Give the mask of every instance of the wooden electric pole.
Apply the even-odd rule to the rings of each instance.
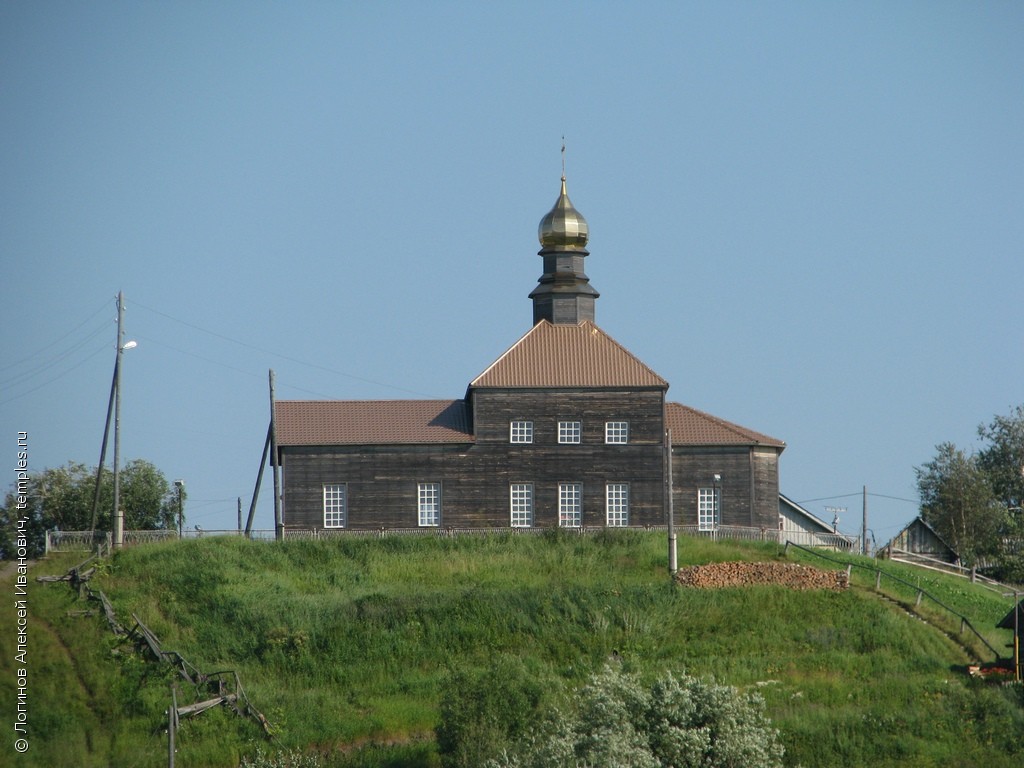
[[[284,536],[281,502],[280,478],[278,468],[278,461],[276,435],[275,402],[275,376],[272,368],[269,372],[270,404],[271,408],[270,433],[271,465],[273,474],[275,529],[275,539],[279,541],[283,540]]]
[[[120,507],[120,477],[119,473],[120,441],[121,364],[124,347],[124,330],[123,326],[124,306],[123,292],[119,291],[117,298],[117,355],[115,367],[114,388],[115,405],[114,428],[113,485],[113,546],[118,549],[123,545],[124,533],[124,524],[123,513]]]
[[[861,545],[862,554],[866,556],[868,553],[867,539],[868,529],[868,522],[867,501],[868,497],[866,485],[863,486],[862,505],[862,547]]]

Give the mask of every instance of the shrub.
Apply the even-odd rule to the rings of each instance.
[[[435,730],[442,764],[446,768],[478,768],[510,742],[523,737],[533,726],[543,698],[542,688],[526,671],[520,660],[500,659],[483,671],[452,671],[443,683],[440,707],[440,723]]]
[[[537,737],[521,740],[489,764],[493,768],[581,768],[585,766],[629,766],[633,768],[735,768],[776,768],[782,765],[783,750],[776,733],[763,713],[763,701],[758,696],[742,695],[733,688],[685,676],[665,675],[648,688],[641,685],[636,676],[625,674],[616,666],[607,666],[578,692],[576,706],[569,713],[556,713]]]

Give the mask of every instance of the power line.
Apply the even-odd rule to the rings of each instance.
[[[107,347],[105,344],[90,355],[71,367],[42,383],[32,388],[0,402],[0,406],[14,401],[45,387],[54,382],[62,378],[83,365],[101,353],[107,351]]]
[[[108,304],[105,300],[104,303],[88,317],[76,326],[52,342],[36,350],[33,354],[19,360],[0,366],[0,371],[5,371],[35,359],[41,353],[56,345],[88,323],[101,312],[108,309]]]
[[[240,346],[301,365],[358,381],[423,397],[433,397],[428,394],[391,384],[363,377],[290,356],[234,338],[218,332],[210,330],[134,301],[133,305],[141,308],[172,321],[206,334]]]
[[[796,502],[799,504],[806,504],[814,502],[856,497],[863,497],[863,492],[854,493],[825,497],[815,498]],[[888,495],[868,492],[866,496],[877,498],[882,498],[901,501],[914,504],[918,504],[919,500],[910,499]]]
[[[110,329],[108,323],[104,322],[101,326],[96,327],[86,337],[60,352],[56,356],[41,362],[29,369],[15,374],[1,381],[0,385],[9,388],[24,382],[54,367],[84,348],[88,343]],[[25,358],[30,361],[33,358]]]

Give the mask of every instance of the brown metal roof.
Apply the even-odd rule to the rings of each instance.
[[[672,442],[674,446],[687,445],[715,445],[760,444],[774,447],[785,448],[785,442],[675,402],[666,402],[666,428],[672,430]]]
[[[472,441],[464,400],[397,400],[393,401],[276,401],[275,422],[278,446],[307,445],[467,443]]]
[[[590,321],[573,324],[555,324],[542,320],[470,383],[470,387],[521,388],[576,388],[643,387],[668,388],[668,383],[622,346]]]

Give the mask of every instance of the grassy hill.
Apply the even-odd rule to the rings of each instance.
[[[786,750],[787,766],[1017,766],[1024,760],[1021,686],[997,686],[968,679],[965,667],[992,654],[942,611],[920,606],[927,622],[910,614],[916,590],[883,579],[884,599],[875,591],[875,576],[854,570],[852,588],[843,592],[797,592],[774,586],[698,590],[675,587],[667,577],[664,534],[625,531],[593,535],[350,538],[274,543],[215,537],[127,549],[101,565],[89,585],[106,593],[127,629],[135,613],[162,641],[202,671],[236,670],[251,703],[268,718],[276,737],[269,743],[257,722],[219,707],[182,721],[177,736],[178,766],[237,766],[241,757],[296,749],[321,754],[321,766],[439,766],[433,732],[446,676],[512,662],[557,699],[615,655],[627,669],[652,677],[672,669],[761,693]],[[103,617],[77,613],[100,608],[63,584],[30,584],[30,751],[16,756],[11,727],[0,729],[0,765],[35,766],[167,766],[166,716],[174,682],[179,705],[208,698],[109,630]],[[994,647],[1005,650],[1010,634],[993,626],[1009,609],[1012,601],[955,578],[885,563],[886,570],[935,594],[979,628]],[[843,566],[779,547],[680,538],[680,565],[727,561],[793,560],[822,568]],[[15,700],[13,616],[9,599],[0,611],[0,693],[6,706]],[[31,575],[62,573],[79,558],[41,562]]]

